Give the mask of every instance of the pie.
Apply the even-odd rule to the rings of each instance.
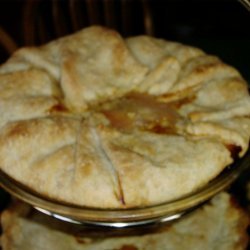
[[[36,212],[24,203],[14,204],[3,212],[1,220],[2,223],[3,233],[0,239],[0,246],[5,250],[17,250],[21,249],[30,250],[89,250],[97,249],[122,250],[179,250],[194,250],[192,249],[203,250],[219,249],[222,250],[246,250],[248,241],[247,228],[249,224],[249,218],[245,211],[235,203],[232,196],[227,193],[221,193],[216,196],[208,203],[185,217],[170,224],[162,225],[155,228],[138,228],[125,232],[119,231],[119,233],[111,230],[77,227]]]
[[[188,194],[200,188],[216,177],[229,165],[247,152],[250,138],[250,98],[246,81],[236,69],[224,63],[215,56],[208,55],[202,50],[178,43],[143,35],[129,38],[124,38],[115,31],[99,26],[91,26],[71,35],[61,38],[39,47],[20,48],[0,69],[0,167],[3,172],[35,192],[47,198],[61,202],[82,206],[101,208],[125,208],[149,206],[173,200]]]

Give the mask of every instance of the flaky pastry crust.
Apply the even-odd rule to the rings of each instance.
[[[215,177],[238,157],[242,157],[248,149],[250,133],[250,99],[246,83],[237,70],[223,62],[218,58],[207,54],[199,49],[181,44],[147,36],[140,36],[124,39],[115,31],[100,26],[92,26],[69,36],[53,41],[43,46],[20,49],[4,64],[0,67],[0,169],[35,192],[55,200],[83,206],[103,208],[124,208],[153,205],[175,199],[191,192],[206,184]]]

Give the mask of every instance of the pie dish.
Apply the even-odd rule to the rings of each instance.
[[[0,180],[1,186],[13,196],[26,203],[32,206],[37,210],[43,213],[62,221],[70,222],[71,224],[87,226],[89,225],[98,228],[108,227],[110,229],[127,229],[158,226],[161,224],[170,224],[194,211],[209,201],[212,197],[229,188],[234,181],[247,170],[250,164],[250,153],[248,149],[248,153],[234,163],[224,169],[217,177],[201,188],[187,195],[180,198],[159,204],[150,206],[135,208],[106,209],[96,208],[91,208],[63,203],[45,197],[22,185],[5,174],[4,172],[0,171]]]
[[[37,193],[52,200],[63,203],[90,208],[111,209],[122,209],[146,207],[160,204],[183,197],[206,185],[237,159],[245,155],[249,146],[250,128],[250,100],[247,84],[236,69],[224,63],[218,58],[207,54],[199,49],[178,43],[146,36],[123,38],[113,30],[98,26],[92,26],[39,47],[21,48],[0,69],[0,167],[3,172],[18,182]]]

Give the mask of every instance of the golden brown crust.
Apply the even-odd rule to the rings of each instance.
[[[237,70],[227,65],[215,56],[211,56],[198,49],[180,44],[145,36],[141,36],[124,39],[116,32],[99,26],[94,26],[39,47],[23,48],[16,52],[10,60],[0,67],[0,166],[2,170],[21,183],[50,198],[79,205],[106,208],[121,208],[150,205],[167,201],[179,197],[196,189],[207,183],[221,172],[236,157],[232,149],[242,157],[249,147],[250,127],[250,99],[247,89],[247,85]]]

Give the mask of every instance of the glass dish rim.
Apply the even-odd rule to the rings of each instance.
[[[20,200],[32,206],[39,211],[59,219],[78,224],[91,224],[105,226],[120,227],[124,227],[156,222],[169,221],[178,218],[188,211],[198,206],[208,200],[216,194],[226,189],[250,164],[250,149],[248,149],[244,156],[236,160],[230,165],[225,168],[219,175],[204,186],[199,189],[180,198],[155,205],[150,206],[122,209],[110,209],[92,208],[73,205],[60,202],[49,199],[38,194],[14,180],[0,169],[0,186],[9,193]]]

